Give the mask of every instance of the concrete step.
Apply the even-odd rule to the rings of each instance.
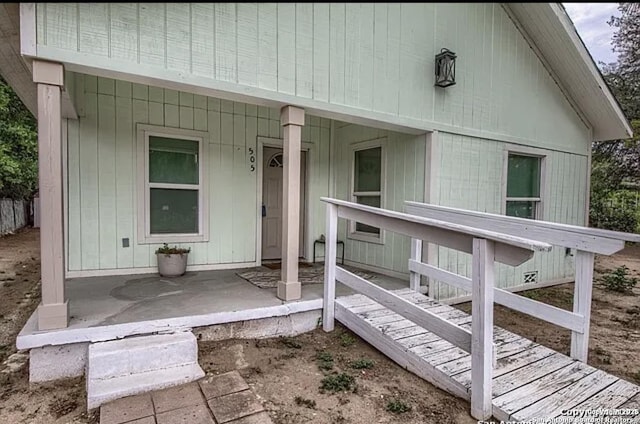
[[[86,379],[87,385],[88,409],[92,409],[106,402],[119,398],[185,383],[201,378],[204,374],[197,361],[197,340],[190,331],[172,334],[127,338],[120,340],[97,343],[90,345],[88,351]]]

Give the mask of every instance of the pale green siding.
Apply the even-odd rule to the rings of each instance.
[[[280,138],[282,129],[278,110],[209,98],[197,95],[73,73],[76,87],[75,100],[80,120],[68,120],[68,266],[71,271],[102,270],[155,267],[155,245],[138,244],[136,225],[137,196],[136,189],[136,123],[205,131],[210,135],[206,171],[209,181],[209,212],[210,242],[184,243],[193,250],[189,257],[189,264],[222,264],[251,262],[256,260],[257,189],[258,171],[250,171],[249,148],[256,152],[257,136]],[[330,120],[308,116],[302,135],[303,141],[313,143],[309,157],[309,172],[308,189],[310,238],[317,238],[324,230],[324,210],[319,198],[328,194],[328,176],[330,128]],[[121,238],[130,238],[130,247],[122,248]]]
[[[336,171],[336,184],[335,197],[351,201],[351,190],[353,154],[352,148],[354,144],[370,140],[382,139],[385,151],[383,167],[386,169],[383,183],[382,208],[403,211],[405,200],[424,201],[425,136],[409,135],[350,124],[336,123],[335,142],[336,148],[333,161]],[[389,232],[385,234],[384,244],[370,243],[349,238],[345,220],[339,220],[339,239],[346,241],[345,254],[346,260],[399,272],[407,273],[407,262],[411,251],[408,237]]]
[[[437,191],[435,204],[492,213],[500,213],[503,200],[502,187],[505,143],[444,133],[440,133],[438,148],[439,171],[436,180]],[[588,158],[584,156],[549,150],[544,152],[546,156],[546,171],[543,201],[543,220],[578,225],[585,225],[585,196],[587,192],[587,174]],[[574,276],[573,256],[565,254],[565,248],[555,248],[549,253],[539,253],[531,260],[516,268],[498,264],[497,284],[501,287],[521,286],[524,282],[523,272],[538,270],[538,282],[546,282]],[[438,266],[463,275],[470,276],[471,268],[470,256],[441,247],[438,252]],[[465,294],[442,283],[435,291],[439,297],[448,297]]]
[[[421,129],[436,129],[499,140],[506,137],[513,141],[581,154],[587,153],[589,132],[538,58],[500,5],[495,3],[459,4],[440,3],[254,4],[217,3],[213,4],[138,4],[42,3],[37,5],[37,56],[62,61],[72,66],[100,68],[195,85],[221,81],[233,92],[251,94],[281,103],[295,99],[312,100],[313,107],[330,112],[340,111]],[[457,85],[444,89],[433,87],[434,56],[443,46],[457,52]]]

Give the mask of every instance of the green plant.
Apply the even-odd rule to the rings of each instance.
[[[410,411],[411,407],[402,401],[397,399],[391,399],[393,400],[389,400],[386,406],[386,410],[389,412],[397,414],[405,413]]]
[[[637,278],[628,276],[628,269],[624,264],[613,271],[606,274],[600,279],[607,290],[625,293],[630,293],[635,286],[639,283]]]
[[[350,366],[354,369],[369,369],[373,367],[375,362],[371,360],[366,358],[362,359],[356,360],[351,362]]]
[[[314,400],[308,399],[298,396],[296,396],[294,400],[297,405],[306,407],[310,409],[316,409],[316,401]]]
[[[329,370],[333,369],[334,361],[333,357],[330,352],[322,351],[321,351],[316,354],[316,359],[318,367],[322,370],[328,371]]]
[[[190,252],[190,248],[179,248],[176,246],[171,247],[166,243],[164,243],[162,247],[158,248],[155,252],[157,254],[166,254],[164,255],[178,254],[183,255],[181,254],[186,254]]]
[[[322,380],[320,389],[324,392],[330,392],[351,391],[355,389],[355,378],[349,374],[343,373],[326,376]]]
[[[287,347],[295,349],[300,349],[302,348],[302,344],[294,339],[293,338],[285,337],[280,337],[280,342]]]
[[[352,345],[357,341],[354,337],[347,333],[342,333],[340,336],[340,342],[341,346],[346,347],[348,347]]]

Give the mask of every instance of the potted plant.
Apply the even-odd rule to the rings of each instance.
[[[175,277],[183,275],[186,271],[188,253],[190,252],[190,248],[179,248],[176,246],[170,247],[166,242],[164,245],[156,250],[157,261],[159,274],[164,277]]]

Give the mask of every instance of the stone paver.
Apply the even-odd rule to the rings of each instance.
[[[156,419],[158,424],[216,424],[210,412],[206,405],[202,404],[197,406],[192,405],[157,414]]]
[[[100,410],[100,420],[101,424],[117,424],[128,423],[134,420],[146,417],[153,417],[154,410],[150,394],[141,395],[128,397],[116,400],[105,405]]]
[[[127,422],[126,424],[156,424],[156,420],[154,416],[150,416],[148,417],[142,418]]]
[[[207,400],[225,395],[242,391],[249,389],[247,384],[237,371],[232,371],[227,373],[210,377],[200,381],[200,386],[204,395]]]
[[[101,407],[100,424],[273,424],[258,398],[237,371],[222,374],[191,383],[146,394],[124,398],[106,404]]]
[[[231,394],[215,398],[207,401],[218,423],[222,424],[265,410],[256,395],[250,390]]]
[[[156,414],[188,406],[204,405],[205,401],[199,388],[198,384],[196,382],[169,388],[160,391],[152,392],[152,396]]]
[[[273,423],[269,416],[267,412],[261,412],[256,414],[250,415],[230,422],[227,424],[273,424]]]

